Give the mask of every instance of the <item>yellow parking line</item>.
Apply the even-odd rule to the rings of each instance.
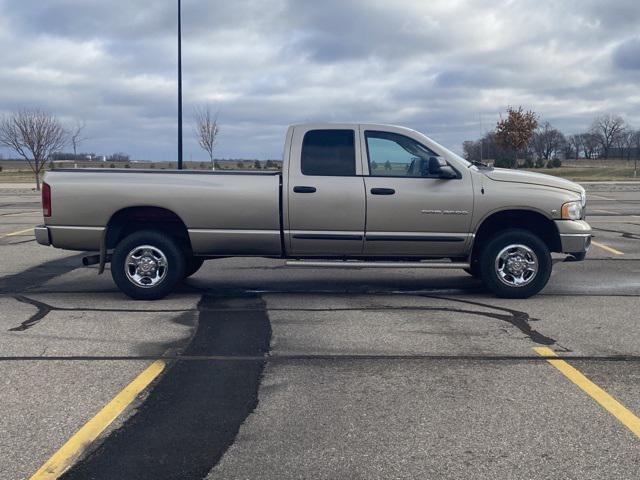
[[[20,235],[28,232],[32,232],[32,234],[34,230],[34,227],[29,228],[24,230],[13,232],[6,234],[0,236],[0,238],[2,238]]]
[[[595,241],[590,242],[596,246],[611,253],[618,255],[624,255],[624,253],[616,249],[603,244]]]
[[[91,444],[125,409],[163,370],[166,364],[161,360],[156,360],[140,374],[91,419],[83,426],[51,457],[44,464],[29,480],[51,480],[56,479],[66,471],[73,463]]]
[[[547,361],[574,383],[636,435],[640,439],[640,419],[608,393],[591,381],[579,371],[557,356],[555,352],[547,347],[537,347],[533,349],[541,356],[547,358]]]

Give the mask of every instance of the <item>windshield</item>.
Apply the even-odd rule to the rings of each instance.
[[[446,154],[455,157],[455,159],[459,161],[468,167],[473,166],[473,164],[459,155],[452,151],[430,138],[429,137],[430,142],[434,144],[437,148],[442,150]]]

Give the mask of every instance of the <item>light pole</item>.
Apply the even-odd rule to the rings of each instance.
[[[183,169],[183,146],[182,115],[182,64],[181,31],[181,0],[178,0],[178,169]]]

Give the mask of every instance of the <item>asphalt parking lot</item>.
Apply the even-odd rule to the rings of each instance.
[[[493,479],[497,478],[638,479],[640,458],[640,184],[588,184],[588,217],[597,237],[584,263],[558,262],[544,292],[528,300],[500,300],[484,292],[479,282],[461,271],[288,269],[279,260],[233,259],[210,261],[175,294],[159,302],[133,302],[117,291],[109,274],[98,276],[96,267],[80,268],[81,255],[36,245],[31,228],[42,221],[38,195],[22,188],[0,188],[0,432],[0,479],[53,478],[64,469],[66,479],[197,479],[402,478]],[[543,355],[547,348],[566,361],[551,363]]]

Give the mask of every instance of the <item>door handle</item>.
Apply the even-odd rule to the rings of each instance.
[[[316,188],[311,186],[294,186],[293,191],[295,193],[314,193],[316,192]]]
[[[391,195],[395,194],[395,190],[391,188],[373,188],[369,191],[374,195]]]

